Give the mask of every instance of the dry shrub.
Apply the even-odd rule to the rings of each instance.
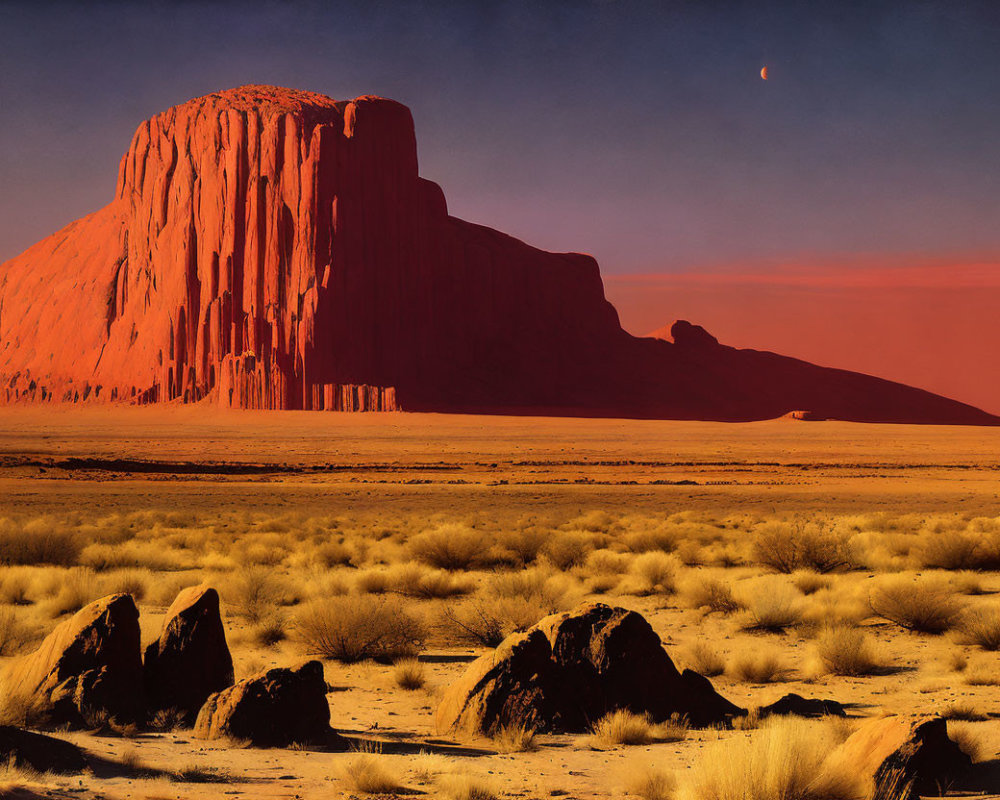
[[[0,604],[22,606],[31,604],[32,577],[26,568],[5,568],[0,576]]]
[[[995,603],[990,605],[967,610],[962,615],[958,624],[958,641],[964,644],[974,645],[988,651],[995,651],[1000,650],[1000,607]]]
[[[546,616],[573,607],[583,595],[570,577],[539,568],[533,568],[521,572],[495,575],[481,595],[463,602],[446,606],[442,613],[444,625],[460,640],[493,648],[510,634],[526,630]]]
[[[416,655],[425,637],[424,625],[397,601],[363,595],[337,597],[312,602],[301,609],[296,617],[295,630],[309,654],[349,663],[370,659],[391,662]]]
[[[965,570],[981,568],[986,551],[983,537],[958,530],[936,531],[928,530],[921,536],[921,543],[916,554],[917,566],[924,568],[936,568],[948,570]]]
[[[723,674],[726,664],[724,657],[708,643],[699,639],[688,646],[683,655],[684,660],[689,668],[695,672],[708,677],[712,677]]]
[[[502,573],[492,576],[486,588],[485,594],[493,598],[513,600],[524,599],[544,610],[545,615],[565,610],[578,603],[583,594],[570,576],[553,572],[551,569],[537,567],[518,572]]]
[[[963,672],[965,683],[971,686],[1000,686],[1000,672],[994,659],[985,657],[979,657],[969,661]]]
[[[886,664],[875,642],[868,633],[856,627],[837,625],[822,629],[815,643],[817,657],[827,673],[843,676],[866,676],[885,672]]]
[[[153,578],[152,574],[147,570],[132,569],[119,571],[105,576],[103,580],[104,592],[108,594],[130,594],[137,602],[145,599],[149,583]]]
[[[944,718],[948,720],[968,721],[973,722],[989,720],[989,715],[981,712],[975,704],[971,701],[964,701],[962,702],[956,702],[944,708],[940,711],[940,715]]]
[[[824,589],[829,589],[832,582],[829,576],[806,570],[799,570],[792,574],[792,584],[804,595],[812,595]]]
[[[558,570],[567,571],[584,563],[590,553],[594,548],[594,537],[584,532],[578,531],[555,532],[545,543],[540,554],[550,564]]]
[[[642,553],[655,551],[672,552],[678,547],[678,534],[677,529],[669,526],[662,526],[656,528],[638,531],[632,531],[621,537],[621,541],[625,548],[634,553]]]
[[[598,595],[605,595],[617,589],[621,582],[621,577],[613,575],[595,575],[585,579],[584,586],[588,593]]]
[[[550,612],[533,598],[481,597],[445,607],[442,613],[443,622],[459,641],[490,647],[495,647],[512,633],[527,630]]]
[[[679,561],[673,556],[660,552],[647,552],[635,557],[630,566],[629,571],[630,577],[628,585],[622,590],[628,593],[642,596],[656,594],[672,594],[675,590],[676,576]]]
[[[392,581],[388,570],[380,568],[359,571],[354,577],[354,587],[356,591],[362,594],[385,594],[392,590]]]
[[[720,742],[709,748],[684,779],[677,796],[678,800],[857,800],[865,794],[853,765],[827,764],[828,754],[840,743],[842,733],[829,724],[788,717],[776,717],[767,721],[760,730]]]
[[[169,773],[169,780],[178,783],[219,784],[225,784],[234,782],[238,779],[230,772],[216,767],[207,767],[196,764],[187,764]]]
[[[259,566],[245,568],[220,586],[220,594],[234,611],[251,623],[258,623],[275,615],[277,606],[287,602],[287,592],[283,581],[268,568]]]
[[[360,753],[347,759],[341,766],[341,775],[347,784],[355,791],[364,794],[396,794],[403,788],[398,778],[387,769],[381,756],[370,753]]]
[[[962,615],[963,606],[950,588],[900,579],[884,582],[873,591],[869,598],[869,605],[876,615],[911,631],[932,634],[941,634],[955,627]]]
[[[628,770],[629,774],[624,787],[626,793],[646,800],[672,800],[677,788],[677,780],[673,774],[649,765],[644,765],[640,767],[631,766]]]
[[[511,556],[516,565],[523,567],[530,565],[536,561],[546,541],[551,533],[539,527],[532,526],[526,528],[502,533],[498,538],[498,544],[503,551]]]
[[[620,746],[646,745],[655,743],[683,741],[689,732],[686,720],[678,718],[655,724],[647,714],[637,714],[625,709],[619,709],[605,715],[591,727],[590,745],[599,749]]]
[[[325,541],[314,546],[309,554],[312,562],[324,569],[329,569],[339,566],[347,566],[352,564],[353,553],[351,549],[342,543],[331,541]]]
[[[768,522],[758,529],[754,546],[754,554],[757,562],[778,572],[790,574],[800,569],[807,569],[821,574],[851,567],[854,560],[852,556],[848,538],[840,532],[817,523],[794,523]]]
[[[78,536],[72,531],[61,529],[56,522],[48,518],[41,518],[28,521],[21,527],[9,520],[4,520],[0,528],[0,565],[42,565],[71,566],[77,564],[81,549],[81,543]]]
[[[840,625],[845,626],[856,625],[870,616],[871,611],[863,595],[855,591],[847,591],[824,588],[809,595],[803,615],[803,625],[820,628],[831,625]]]
[[[708,560],[706,556],[705,549],[698,541],[684,540],[678,544],[675,554],[680,562],[688,567],[706,564]]]
[[[251,638],[258,646],[266,648],[273,647],[288,638],[287,627],[287,620],[283,614],[275,612],[263,618],[253,626],[250,632]]]
[[[33,630],[20,619],[14,609],[6,607],[0,607],[0,657],[15,656],[36,639]]]
[[[499,794],[491,779],[462,772],[440,775],[436,781],[437,795],[444,800],[498,800]]]
[[[396,685],[405,690],[412,691],[423,688],[426,682],[425,668],[422,662],[415,658],[406,658],[397,662],[393,671],[393,678]]]
[[[163,542],[151,541],[130,541],[123,544],[92,544],[83,549],[79,557],[80,564],[91,568],[99,572],[132,568],[142,568],[159,572],[180,570],[191,564],[183,559],[176,552],[165,547]]]
[[[387,577],[392,590],[407,596],[425,599],[441,599],[470,594],[475,590],[475,580],[470,576],[460,576],[441,569],[428,569],[418,564],[396,564],[388,570]]]
[[[972,596],[988,595],[993,592],[985,585],[983,576],[974,572],[964,571],[955,573],[950,576],[950,583],[956,592],[963,595]]]
[[[780,654],[772,650],[756,647],[736,654],[731,657],[728,670],[730,676],[735,680],[755,684],[783,682],[791,680],[792,672]]]
[[[491,739],[493,744],[499,753],[506,754],[525,752],[531,752],[537,749],[536,734],[535,730],[525,725],[511,724],[501,726],[492,734]]]
[[[409,550],[412,557],[431,566],[451,571],[468,570],[486,565],[491,561],[490,554],[493,543],[490,536],[484,531],[474,529],[464,524],[448,523],[422,533],[409,540]]]
[[[76,612],[93,601],[101,597],[102,591],[96,576],[90,569],[81,567],[69,570],[58,577],[59,582],[55,595],[49,601],[46,607],[48,612],[53,618]]]
[[[590,552],[587,557],[585,563],[581,569],[582,574],[593,576],[610,576],[619,577],[628,571],[631,561],[630,556],[607,549],[598,549]]]
[[[737,599],[742,609],[737,618],[737,623],[742,630],[770,632],[780,632],[801,622],[803,618],[804,610],[803,598],[794,587],[778,579],[772,578],[760,578],[746,581],[738,587]]]
[[[681,583],[681,595],[687,605],[693,608],[724,614],[729,614],[739,610],[740,606],[733,593],[731,586],[722,580],[706,575],[694,575]]]

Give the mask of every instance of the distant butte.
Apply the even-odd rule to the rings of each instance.
[[[874,377],[816,366],[767,352],[727,348],[699,326],[676,322],[669,340],[630,337],[605,298],[598,265],[587,255],[546,253],[494,230],[450,217],[441,188],[418,175],[415,133],[408,108],[377,96],[339,102],[321,95],[273,87],[247,86],[202,97],[161,113],[140,125],[121,163],[114,201],[0,266],[0,402],[208,402],[237,408],[431,411],[754,421],[805,409],[816,418],[893,422],[997,424],[1000,420],[968,405]]]

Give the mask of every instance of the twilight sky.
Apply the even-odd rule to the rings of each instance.
[[[643,334],[680,316],[703,322],[729,344],[775,349],[835,366],[864,368],[1000,411],[1000,382],[982,362],[1000,345],[996,316],[978,311],[986,297],[1000,305],[1000,3],[985,2],[683,2],[628,0],[472,2],[15,2],[0,2],[0,262],[111,199],[119,160],[139,122],[164,108],[217,89],[253,82],[292,86],[344,98],[374,92],[408,104],[416,121],[422,175],[442,184],[454,215],[493,226],[546,249],[584,251],[597,256],[626,328]],[[965,340],[971,315],[986,326],[974,331],[975,359],[950,365],[951,379],[929,362],[950,356],[939,342]],[[893,302],[896,286],[921,294],[921,301]],[[862,330],[878,320],[882,350]],[[909,344],[912,369],[898,355]],[[757,75],[768,64],[770,81]]]

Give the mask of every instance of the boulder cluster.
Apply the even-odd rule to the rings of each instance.
[[[182,590],[168,611],[159,637],[140,655],[139,613],[131,597],[121,593],[93,602],[56,628],[35,652],[15,663],[7,674],[8,692],[22,696],[33,715],[51,727],[92,728],[106,724],[144,725],[163,712],[202,739],[230,739],[270,748],[310,742],[341,750],[347,743],[331,729],[324,668],[318,660],[267,671],[236,683],[215,589],[202,586]],[[693,727],[724,726],[749,712],[719,695],[705,676],[676,668],[650,624],[637,612],[590,602],[570,612],[548,616],[527,631],[510,636],[493,651],[478,658],[443,695],[435,717],[440,730],[491,736],[509,725],[545,732],[586,732],[603,715],[623,708],[659,721],[683,716]],[[889,716],[866,721],[830,755],[858,770],[873,786],[909,786],[910,797],[964,772],[971,759],[949,738],[944,718]],[[12,727],[0,726],[0,760],[40,770],[78,772],[86,767],[85,755],[71,743]],[[761,714],[844,715],[844,707],[834,701],[789,696],[757,710]]]
[[[168,610],[159,638],[141,654],[139,612],[131,596],[120,593],[95,601],[58,626],[34,652],[13,663],[6,676],[7,691],[22,698],[26,708],[46,727],[76,729],[115,725],[145,725],[164,712],[182,727],[193,727],[195,736],[206,739],[229,737],[261,746],[282,746],[294,743],[321,742],[329,746],[343,743],[331,729],[322,663],[313,660],[292,668],[277,668],[235,683],[233,665],[220,613],[218,593],[211,587],[199,586],[182,590]]]

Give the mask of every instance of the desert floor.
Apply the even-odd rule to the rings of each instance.
[[[587,598],[639,610],[652,623],[674,661],[694,667],[718,659],[715,688],[740,706],[761,706],[789,692],[851,704],[850,714],[949,712],[978,747],[980,787],[1000,791],[1000,655],[962,636],[960,620],[938,635],[910,631],[874,613],[870,598],[886,580],[925,583],[969,614],[998,615],[999,567],[980,552],[1000,540],[1000,429],[876,425],[780,420],[749,424],[388,414],[218,412],[195,407],[97,409],[0,408],[0,516],[11,530],[58,529],[80,538],[82,548],[61,564],[0,566],[0,580],[17,583],[24,598],[12,607],[25,632],[22,653],[82,602],[123,586],[135,586],[145,638],[152,639],[177,587],[208,581],[219,588],[238,677],[307,657],[310,645],[297,634],[296,618],[308,604],[356,594],[400,604],[426,628],[418,653],[425,685],[412,691],[398,687],[393,664],[325,662],[333,726],[368,752],[407,792],[456,797],[635,797],[634,778],[655,769],[683,777],[722,741],[753,737],[755,730],[691,731],[684,741],[634,746],[601,745],[584,736],[540,736],[528,752],[499,753],[492,740],[465,740],[434,730],[433,711],[440,694],[484,648],[447,624],[475,599],[512,601],[509,576],[527,571],[531,597],[502,621],[512,630]],[[36,777],[51,797],[364,797],[350,773],[357,753],[247,749],[196,740],[183,730],[119,736],[57,733],[122,767],[82,778]],[[851,549],[850,563],[826,572],[808,567],[780,575],[760,556],[762,531],[784,524],[792,532],[813,523]],[[834,675],[818,655],[820,633],[830,622],[862,632],[883,667],[858,676]],[[436,531],[478,539],[482,551],[508,535],[538,539],[528,558],[468,556],[465,568],[443,568],[425,546]],[[755,598],[778,593],[788,618],[775,633],[750,630],[745,616],[766,613]],[[711,580],[730,588],[739,608],[719,610],[700,601]],[[400,588],[426,578],[399,570],[416,563],[444,588],[417,592]],[[196,784],[177,775],[205,768],[220,781]],[[264,609],[247,602],[248,583],[265,586]],[[82,596],[63,603],[60,595],[71,582]],[[754,676],[747,662],[771,659]]]

